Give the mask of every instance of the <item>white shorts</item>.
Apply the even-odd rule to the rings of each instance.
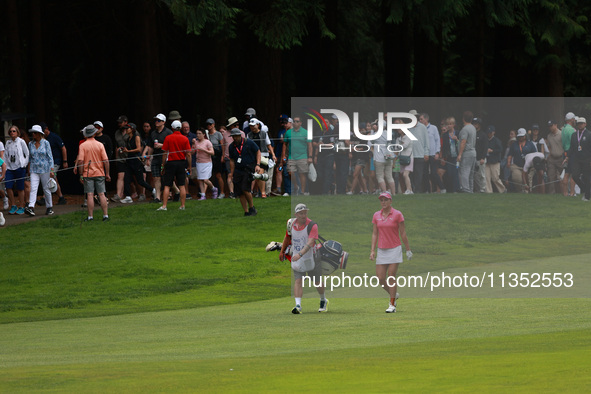
[[[400,244],[399,246],[394,248],[384,249],[378,248],[376,260],[376,265],[381,265],[397,263],[402,263],[403,260],[402,248]]]
[[[197,163],[197,179],[202,180],[206,180],[212,177],[212,162],[207,162],[209,163]]]

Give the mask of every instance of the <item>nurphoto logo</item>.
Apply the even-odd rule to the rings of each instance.
[[[336,109],[320,109],[319,112],[311,108],[307,108],[305,114],[312,118],[307,121],[308,140],[313,140],[313,134],[314,122],[319,127],[321,131],[329,131],[331,127],[328,121],[321,114],[332,114],[337,120],[339,125],[338,130],[338,139],[340,143],[335,144],[331,143],[323,143],[319,144],[319,151],[326,150],[365,152],[369,151],[372,146],[377,150],[383,149],[391,153],[398,153],[402,151],[403,147],[397,143],[377,144],[343,144],[342,142],[350,140],[352,132],[357,139],[364,141],[374,141],[381,138],[385,130],[387,141],[394,141],[397,135],[393,134],[393,130],[400,130],[413,141],[417,140],[410,130],[417,125],[417,119],[415,115],[405,112],[387,112],[384,118],[384,112],[378,112],[378,119],[385,119],[385,121],[377,121],[377,130],[372,134],[364,134],[359,131],[359,112],[353,112],[353,126],[351,129],[351,122],[349,116],[343,111]],[[409,123],[395,123],[394,119],[410,119]]]

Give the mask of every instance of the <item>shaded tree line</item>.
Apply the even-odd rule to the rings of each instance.
[[[138,123],[176,108],[195,127],[211,116],[220,123],[229,116],[241,116],[247,107],[255,107],[264,121],[272,125],[280,113],[289,111],[291,97],[324,96],[590,96],[590,32],[588,19],[591,3],[572,0],[374,0],[364,1],[342,0],[257,0],[84,0],[0,0],[5,18],[0,67],[0,94],[3,113],[31,114],[30,119],[15,121],[20,127],[43,121],[66,139],[76,140],[81,126],[100,118],[111,132],[118,114],[125,114]]]

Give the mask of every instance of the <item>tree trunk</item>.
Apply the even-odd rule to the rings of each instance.
[[[29,96],[32,97],[33,107],[36,117],[36,122],[44,121],[49,124],[50,123],[46,116],[44,80],[44,58],[43,47],[44,49],[42,27],[46,25],[42,23],[42,13],[40,0],[31,0],[30,26],[31,42],[29,56],[31,66],[32,78],[32,89]]]
[[[228,102],[227,103],[228,81],[229,44],[227,39],[215,40],[213,51],[214,56],[210,64],[211,70],[211,82],[213,85],[211,92],[216,92],[212,95],[212,99],[210,102],[210,109],[217,123],[217,128],[221,125],[225,125],[225,121],[230,115],[227,114]]]
[[[15,0],[7,0],[6,12],[10,17],[6,18],[7,28],[7,38],[9,51],[8,61],[11,104],[10,110],[15,113],[21,113],[25,112],[24,100],[23,99],[24,91],[22,71],[21,52],[19,28],[19,16]],[[14,123],[23,129],[26,125],[25,119],[18,119]]]
[[[156,22],[155,13],[155,9],[152,1],[144,1],[143,5],[137,8],[138,27],[137,32],[137,47],[138,55],[137,59],[141,59],[136,64],[138,73],[136,73],[137,101],[135,107],[140,109],[140,119],[150,119],[163,110],[160,107],[160,65],[158,45],[159,43],[155,31]]]
[[[413,37],[410,22],[406,18],[398,25],[386,23],[387,14],[383,11],[384,38],[383,42],[384,64],[384,76],[385,96],[400,97],[409,97],[411,94],[411,62],[412,52],[411,45]]]

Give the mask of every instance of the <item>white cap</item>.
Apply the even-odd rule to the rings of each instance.
[[[157,120],[164,121],[165,123],[166,119],[166,116],[164,114],[160,113],[158,114],[153,118],[155,119],[159,119]]]
[[[254,118],[252,118],[249,123],[250,126],[253,126],[261,123],[260,122],[258,119]]]
[[[104,127],[102,122],[100,121],[96,121],[92,124],[94,125],[97,125],[101,127],[102,128]]]
[[[586,119],[584,117],[580,117],[577,119],[577,123],[586,123]]]
[[[306,212],[308,209],[306,205],[302,203],[300,203],[296,205],[295,209],[295,213],[297,213],[305,210]]]
[[[290,123],[293,123],[293,120],[290,116],[287,121]]]
[[[176,120],[172,122],[171,126],[173,130],[181,129],[182,127],[182,125],[180,121]]]
[[[565,119],[568,120],[574,119],[576,117],[574,113],[570,112],[566,114]]]
[[[519,128],[517,131],[517,137],[522,137],[526,136],[526,130],[523,128]]]
[[[416,115],[414,116],[418,115],[418,113],[415,109],[413,109],[409,111],[409,114]]]

